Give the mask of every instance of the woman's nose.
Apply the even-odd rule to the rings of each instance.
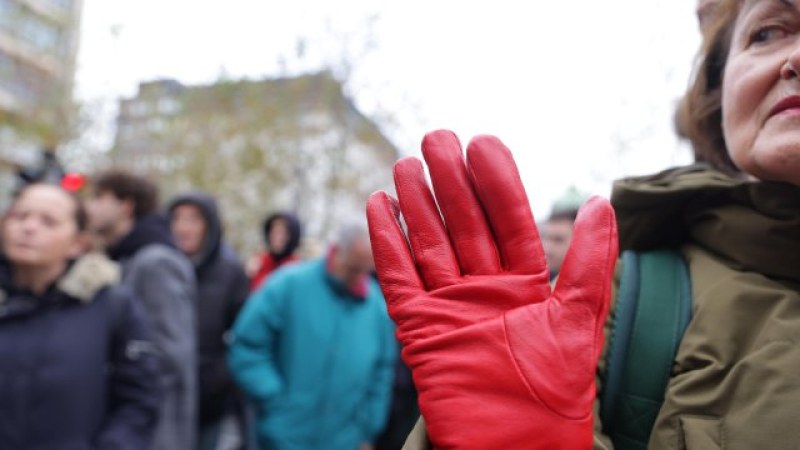
[[[786,60],[780,70],[780,77],[785,80],[796,79],[800,76],[800,40],[798,40],[788,55]]]

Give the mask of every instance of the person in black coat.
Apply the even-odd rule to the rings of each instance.
[[[87,223],[86,215],[78,199],[57,186],[37,184],[23,188],[6,213],[2,226],[3,257],[0,261],[0,449],[97,450],[148,450],[155,427],[160,401],[157,379],[160,361],[149,336],[148,323],[131,291],[119,285],[120,269],[103,255],[82,253],[87,244],[83,234]]]
[[[236,438],[230,429],[231,419],[235,419],[239,439],[245,436],[241,429],[243,422],[243,405],[226,365],[226,334],[234,322],[248,294],[248,278],[242,264],[231,248],[223,242],[223,230],[217,204],[211,196],[203,193],[192,193],[176,197],[167,209],[172,231],[178,246],[194,264],[198,287],[198,305],[197,312],[199,356],[199,378],[200,398],[199,405],[200,449],[207,450],[221,448],[223,438],[228,440],[224,448],[230,448],[230,438]],[[243,440],[233,446],[241,447]],[[223,430],[223,420],[227,426]]]

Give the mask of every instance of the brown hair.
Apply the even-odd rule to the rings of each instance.
[[[733,28],[743,0],[722,0],[714,11],[714,17],[705,31],[697,65],[693,78],[688,89],[679,105],[675,120],[677,130],[691,141],[696,161],[708,163],[717,169],[730,174],[741,173],[729,156],[722,128],[722,84],[725,67],[730,50]]]
[[[155,212],[158,207],[158,188],[153,182],[146,178],[121,169],[112,169],[101,174],[94,179],[95,193],[101,193],[108,192],[112,194],[117,198],[121,200],[131,200],[134,205],[134,216],[138,218]]]
[[[77,228],[79,232],[83,232],[87,230],[89,221],[88,214],[83,202],[75,193],[62,189],[69,197],[73,199],[75,207],[75,217]]]

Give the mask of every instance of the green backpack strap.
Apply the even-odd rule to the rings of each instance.
[[[614,325],[610,338],[600,412],[604,430],[612,440],[616,450],[646,450],[651,431],[661,406],[678,347],[691,316],[691,287],[687,266],[679,252],[672,250],[658,250],[645,252],[625,251],[622,256],[623,272],[615,307]]]

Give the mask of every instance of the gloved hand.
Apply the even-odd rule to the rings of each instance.
[[[614,264],[617,258],[617,238],[614,214],[606,199],[593,198],[582,208],[576,221],[572,242],[555,289],[551,291],[543,250],[524,189],[510,152],[495,136],[478,136],[469,143],[465,165],[458,138],[450,131],[436,131],[425,136],[422,147],[437,201],[426,184],[422,165],[416,158],[401,159],[394,167],[399,204],[383,191],[371,195],[367,209],[372,244],[378,276],[403,349],[403,358],[412,369],[421,411],[427,423],[429,436],[436,449],[519,449],[576,450],[592,448],[592,407],[595,396],[595,372],[603,341],[603,323],[607,315]],[[408,228],[408,241],[399,222],[400,212]]]

